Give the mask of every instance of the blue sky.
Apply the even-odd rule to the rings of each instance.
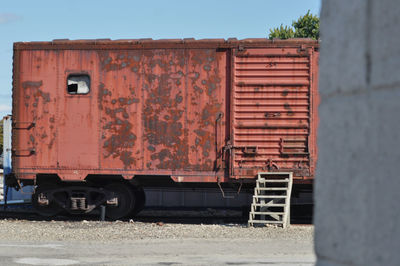
[[[34,0],[13,0],[11,1],[2,1],[0,8],[0,117],[11,112],[12,68],[12,43],[19,41],[47,41],[64,38],[73,39],[90,39],[103,38],[118,39],[151,38],[155,39],[166,38],[224,38],[235,37],[239,39],[248,38],[262,38],[267,37],[269,28],[276,27],[282,23],[290,25],[292,21],[303,15],[309,10],[314,14],[319,14],[320,8],[320,0],[229,0],[203,0],[199,1],[169,0],[163,1],[159,0],[137,1],[111,0],[107,1],[97,0]]]

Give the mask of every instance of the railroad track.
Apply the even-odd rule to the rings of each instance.
[[[137,217],[131,218],[121,219],[121,221],[126,222],[132,221],[151,223],[156,223],[160,222],[167,223],[200,224],[247,224],[248,218],[248,214],[243,214],[242,209],[200,208],[145,208]],[[19,219],[37,221],[50,220],[61,221],[79,221],[83,220],[92,221],[97,221],[100,217],[99,211],[94,211],[90,214],[71,215],[66,213],[55,217],[44,217],[35,213],[31,206],[26,204],[26,205],[8,207],[5,211],[1,206],[0,209],[0,219]],[[312,215],[313,205],[296,205],[291,207],[291,224],[307,225],[312,224]]]

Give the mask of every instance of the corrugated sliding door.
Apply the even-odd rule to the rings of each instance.
[[[310,56],[306,50],[301,51],[297,48],[277,48],[249,49],[242,51],[236,51],[233,60],[233,93],[232,97],[233,121],[232,129],[233,137],[233,149],[231,161],[231,175],[237,177],[254,177],[259,171],[278,170],[287,170],[306,174],[309,169],[309,161],[308,140],[310,132]]]

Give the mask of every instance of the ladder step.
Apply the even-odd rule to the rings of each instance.
[[[282,215],[285,213],[283,212],[251,212],[251,214],[256,215]]]
[[[275,187],[268,187],[264,188],[256,188],[257,190],[266,191],[286,191],[288,190],[287,187],[281,187],[283,188]]]
[[[270,224],[268,223],[275,224],[283,224],[283,221],[278,221],[274,220],[276,221],[268,220],[252,220],[248,222],[251,223],[259,223]]]
[[[293,173],[282,172],[276,173],[269,173],[263,172],[258,174],[258,178],[255,185],[253,198],[251,208],[249,215],[248,225],[253,226],[256,224],[262,224],[266,225],[271,224],[276,224],[280,225],[284,228],[286,228],[287,223],[291,224],[287,217],[290,210],[290,200],[292,188],[292,183]]]
[[[253,198],[266,198],[275,199],[273,198],[279,199],[283,199],[288,197],[285,195],[259,195],[257,196],[253,196]]]
[[[265,207],[285,207],[286,205],[287,204],[282,204],[274,203],[270,204],[266,203],[256,203],[254,204],[255,203],[251,204],[254,206]]]
[[[290,181],[287,179],[266,179],[262,180],[257,180],[258,183],[287,183]]]

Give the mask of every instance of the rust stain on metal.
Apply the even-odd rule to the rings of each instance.
[[[99,107],[105,115],[107,123],[106,122],[102,129],[108,133],[104,135],[103,149],[104,148],[106,152],[104,156],[106,158],[111,157],[119,157],[123,163],[125,169],[136,167],[136,159],[134,158],[132,150],[138,137],[134,133],[132,124],[129,118],[130,116],[129,111],[127,107],[132,104],[138,103],[140,101],[135,96],[135,92],[133,88],[130,88],[130,95],[127,97],[120,97],[116,98],[112,97],[112,93],[113,89],[107,89],[103,83],[98,86],[99,92]],[[111,105],[104,106],[106,103],[111,103]]]
[[[20,95],[14,101],[13,115],[16,121],[35,122],[35,127],[25,130],[13,129],[15,144],[22,149],[36,149],[36,153],[23,160],[17,157],[12,158],[16,171],[23,172],[57,173],[65,178],[82,179],[88,174],[121,174],[128,176],[154,174],[181,176],[192,182],[215,182],[217,176],[221,180],[245,178],[254,178],[254,172],[266,170],[267,161],[272,161],[281,169],[297,171],[297,178],[312,178],[317,155],[316,150],[316,135],[317,73],[318,43],[311,41],[271,41],[263,39],[232,40],[191,40],[63,41],[40,43],[18,43],[14,47],[19,59],[14,62],[14,72],[18,78],[14,82],[14,95]],[[90,77],[90,92],[84,95],[75,95],[67,93],[67,76],[83,74]],[[285,144],[296,139],[294,149],[288,144],[281,149],[281,138]],[[233,156],[225,156],[230,148]],[[305,47],[300,52],[299,45]]]
[[[259,169],[266,166],[265,161],[274,161],[279,170],[293,171],[296,176],[313,176],[316,153],[315,131],[316,127],[315,114],[310,112],[315,106],[315,100],[310,95],[316,98],[316,85],[311,83],[311,74],[316,72],[315,61],[312,50],[300,52],[294,48],[283,47],[279,49],[247,49],[246,54],[238,53],[234,59],[234,117],[234,146],[238,148],[234,150],[232,166],[233,174],[240,177],[245,169]],[[254,146],[259,151],[254,156],[250,157],[242,151]],[[281,142],[286,143],[283,148]]]
[[[184,129],[183,123],[184,107],[182,96],[184,92],[184,88],[180,86],[183,81],[183,70],[179,61],[184,59],[183,50],[171,51],[156,50],[144,52],[143,65],[143,70],[145,74],[144,81],[144,88],[143,92],[145,99],[143,116],[144,138],[148,147],[147,152],[152,162],[150,168],[165,169],[182,169],[184,165],[188,165],[187,140],[188,131]]]
[[[54,119],[54,114],[51,113],[51,97],[50,92],[46,92],[43,84],[43,80],[27,80],[20,83],[23,90],[23,104],[18,108],[25,109],[26,113],[21,116],[23,123],[27,123],[31,122],[36,124],[39,121],[49,119],[49,120]],[[26,149],[37,150],[42,150],[41,145],[47,145],[48,149],[51,149],[56,138],[56,132],[53,126],[49,128],[43,124],[39,124],[29,129],[23,129],[19,130],[20,134],[20,138],[19,139],[20,143],[26,143]],[[32,158],[26,158],[25,162],[29,164]],[[41,61],[40,56],[37,60],[39,64]],[[40,71],[40,68],[35,68],[36,71]],[[45,164],[45,162],[40,162],[39,164]]]

